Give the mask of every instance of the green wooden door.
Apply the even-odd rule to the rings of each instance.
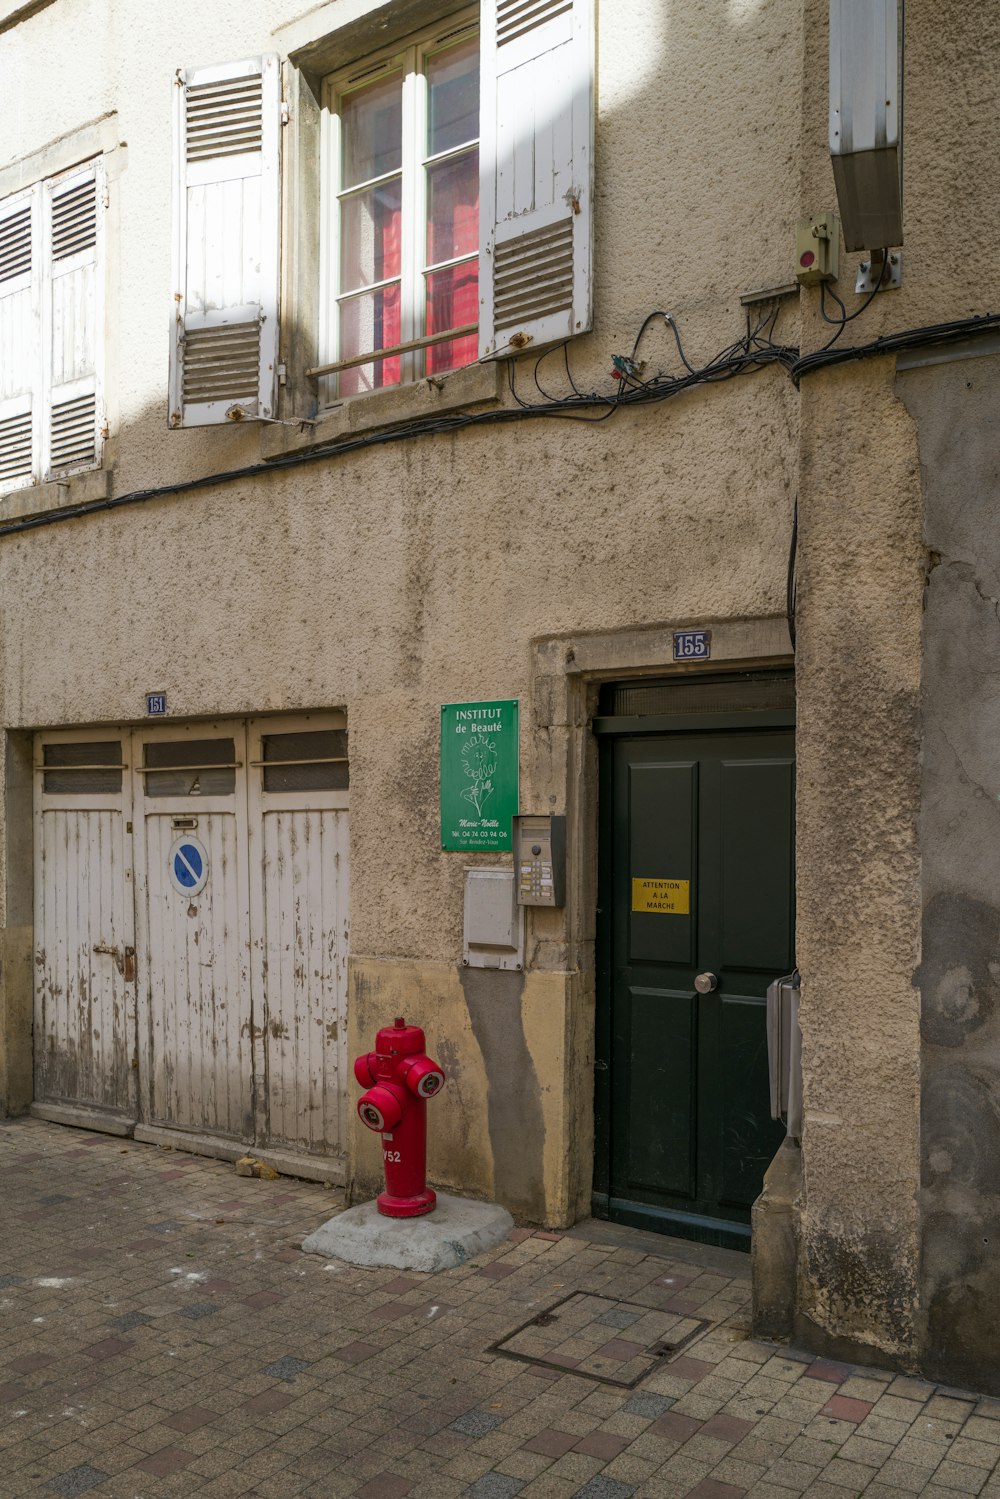
[[[793,844],[794,759],[792,730],[762,729],[626,737],[602,740],[601,991],[597,1046],[595,1211],[611,1218],[711,1243],[749,1248],[750,1210],[783,1132],[770,1118],[765,1017],[766,986],[794,965]],[[717,976],[714,992],[697,993],[694,978],[703,973]]]

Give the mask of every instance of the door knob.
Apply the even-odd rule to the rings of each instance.
[[[706,994],[716,990],[718,983],[718,978],[714,973],[706,972],[696,976],[694,982],[694,987],[699,994]]]

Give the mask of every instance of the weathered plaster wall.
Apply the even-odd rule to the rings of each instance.
[[[920,957],[920,848],[928,842],[918,822],[920,799],[920,615],[924,559],[916,443],[932,398],[909,414],[893,389],[893,361],[888,359],[805,377],[802,388],[799,489],[801,538],[797,678],[799,713],[799,963],[802,970],[805,1097],[804,1208],[800,1225],[798,1335],[813,1346],[911,1363],[922,1357],[918,1138],[920,1133],[918,1003],[910,978]],[[998,12],[907,0],[905,19],[904,279],[901,291],[881,295],[839,340],[863,344],[881,335],[988,310],[997,256],[987,239],[1000,188],[988,163],[996,153]],[[799,212],[806,214],[837,206],[827,144],[827,0],[805,0]],[[835,330],[821,318],[818,292],[802,297],[803,349],[828,343]],[[854,311],[853,276],[859,256],[842,254],[839,292]],[[961,270],[947,247],[954,241],[970,248]],[[928,392],[939,372],[927,373]]]
[[[928,570],[924,622],[922,841],[923,950],[917,975],[922,1005],[923,1061],[922,1160],[922,1292],[924,1367],[934,1378],[1000,1391],[1000,1348],[996,1335],[1000,1295],[1000,775],[1000,526],[997,507],[998,485],[1000,357],[967,359],[900,373],[896,387],[919,428]]]
[[[905,1360],[914,1350],[918,1247],[919,1017],[911,980],[919,949],[919,854],[918,850],[920,633],[923,573],[919,484],[914,426],[893,393],[893,361],[881,360],[813,377],[802,388],[798,674],[798,959],[802,974],[805,1204],[801,1227],[798,1334],[814,1346],[876,1351]]]

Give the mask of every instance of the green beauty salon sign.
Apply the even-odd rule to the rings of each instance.
[[[512,819],[518,812],[518,781],[519,753],[517,700],[442,705],[441,713],[441,769],[440,776],[441,844],[443,850],[463,851],[508,850],[512,848]]]

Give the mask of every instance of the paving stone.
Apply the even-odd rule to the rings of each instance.
[[[293,1397],[276,1390],[268,1390],[245,1401],[243,1408],[251,1416],[256,1416],[273,1413],[279,1411],[292,1403]]]
[[[211,1303],[195,1303],[180,1309],[179,1314],[192,1320],[197,1320],[217,1314],[220,1309]]]
[[[565,1432],[557,1428],[546,1428],[522,1444],[526,1451],[543,1455],[556,1459],[561,1457],[575,1446],[578,1439],[577,1434]]]
[[[673,1400],[669,1397],[647,1392],[640,1392],[631,1396],[622,1408],[624,1413],[654,1419],[660,1416],[674,1404]]]
[[[635,1485],[618,1481],[603,1474],[598,1474],[591,1478],[576,1491],[577,1499],[627,1499],[635,1493]]]
[[[110,1475],[87,1464],[80,1464],[46,1483],[45,1487],[52,1490],[67,1499],[73,1499],[105,1482]]]
[[[127,1331],[137,1327],[147,1325],[153,1322],[153,1317],[138,1311],[134,1311],[109,1319],[109,1325],[121,1331]]]
[[[212,1409],[194,1405],[186,1407],[163,1418],[163,1424],[185,1434],[193,1432],[219,1419],[219,1413]]]
[[[864,1420],[869,1414],[872,1408],[871,1403],[838,1395],[832,1397],[822,1408],[822,1414],[837,1420],[843,1420],[858,1423]]]
[[[804,1370],[804,1377],[840,1385],[853,1373],[852,1367],[844,1364],[837,1363],[822,1359],[818,1359]]]
[[[471,1499],[510,1499],[525,1487],[525,1481],[505,1474],[489,1472],[468,1486],[464,1491]]]
[[[187,1450],[171,1446],[166,1446],[159,1449],[135,1465],[138,1470],[156,1477],[166,1478],[184,1469],[194,1460],[195,1454]]]
[[[357,1490],[357,1499],[401,1499],[410,1493],[414,1486],[414,1480],[386,1471],[375,1476]]]
[[[359,1341],[357,1341],[331,1351],[331,1357],[350,1365],[352,1365],[365,1361],[381,1351],[377,1346]]]
[[[292,1382],[298,1374],[311,1367],[312,1361],[289,1355],[287,1355],[263,1367],[262,1372],[270,1377]]]
[[[471,1437],[481,1437],[485,1436],[503,1424],[503,1417],[497,1414],[480,1410],[473,1410],[463,1414],[450,1424],[449,1430]]]
[[[628,1441],[612,1433],[603,1431],[594,1431],[576,1443],[574,1450],[587,1456],[598,1458],[605,1462],[609,1462],[618,1456],[628,1445]]]

